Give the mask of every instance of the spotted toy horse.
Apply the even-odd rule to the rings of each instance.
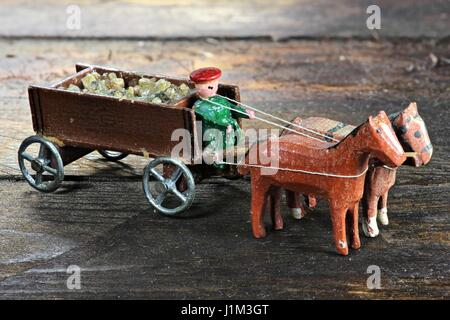
[[[351,246],[356,249],[360,247],[358,227],[358,205],[363,195],[365,174],[368,167],[370,157],[374,157],[390,166],[397,166],[404,162],[406,158],[404,151],[395,135],[388,117],[384,112],[380,112],[376,117],[369,117],[368,121],[356,128],[348,135],[338,143],[328,143],[324,141],[317,141],[298,135],[285,135],[278,138],[277,144],[272,144],[271,139],[251,146],[250,154],[253,148],[278,152],[279,158],[279,169],[271,174],[264,174],[263,163],[248,163],[248,160],[237,168],[240,174],[251,174],[251,216],[253,235],[257,238],[266,237],[266,232],[263,220],[263,216],[266,200],[271,199],[271,214],[275,229],[282,229],[283,223],[280,212],[279,194],[282,188],[298,193],[307,194],[313,194],[327,198],[330,204],[333,232],[336,248],[341,255],[348,255],[346,228],[346,218],[348,211],[351,215],[352,226],[351,231]]]
[[[368,237],[375,237],[379,234],[379,230],[377,220],[383,225],[388,225],[387,205],[388,193],[390,189],[395,183],[397,167],[389,167],[374,159],[371,163],[366,176],[363,201],[363,212],[364,218],[362,226],[364,234]],[[389,116],[391,122],[395,132],[405,152],[416,152],[415,157],[408,157],[404,164],[418,167],[426,164],[430,161],[433,150],[425,124],[418,112],[416,103],[411,103],[408,107],[401,112],[396,113]],[[354,126],[344,124],[330,119],[314,117],[303,120],[298,117],[292,121],[307,128],[316,130],[335,139],[342,139],[354,129]],[[287,190],[286,195],[288,207],[290,207],[292,216],[296,219],[301,219],[306,212],[299,195]],[[315,207],[316,201],[314,195],[309,194],[306,198],[307,206],[311,208]]]

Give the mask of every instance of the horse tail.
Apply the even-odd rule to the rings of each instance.
[[[262,148],[267,147],[267,143],[271,144],[270,143],[271,139],[275,137],[265,137],[265,138],[262,139],[255,142],[250,146],[248,148],[245,153],[243,160],[239,161],[239,163],[237,167],[238,173],[242,175],[246,175],[250,173],[250,169],[253,167],[251,166],[259,163],[255,163],[252,161],[258,161],[257,159],[253,159],[256,154],[256,158],[258,158],[257,153],[258,155],[258,150],[263,144]],[[252,155],[251,157],[249,156]]]
[[[249,155],[252,149],[254,148],[258,148],[258,143],[259,145],[260,141],[258,141],[254,143],[247,148],[245,153],[243,156],[242,160],[239,161],[239,165],[237,167],[238,173],[242,175],[246,175],[250,174],[251,165],[248,164],[250,164]]]
[[[248,166],[244,165],[239,165],[238,168],[238,173],[241,175],[248,175],[250,172],[250,168]]]
[[[248,175],[250,172],[250,167],[247,165],[245,164],[248,164],[248,152],[250,151],[247,151],[243,160],[237,167],[237,170],[240,175]]]

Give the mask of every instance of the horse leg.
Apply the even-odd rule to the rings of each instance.
[[[383,225],[388,225],[389,223],[389,221],[387,213],[387,205],[388,195],[388,191],[381,196],[380,203],[381,203],[381,207],[378,211],[377,217],[379,222]]]
[[[251,219],[253,236],[256,238],[264,238],[266,235],[266,231],[264,225],[264,215],[267,192],[270,186],[268,186],[262,182],[260,178],[255,175],[257,174],[252,174],[251,181]]]
[[[351,245],[353,249],[359,249],[361,246],[359,235],[359,201],[353,204],[353,206],[351,206],[349,210],[351,215],[351,226],[352,234]]]
[[[363,232],[366,237],[375,237],[379,235],[379,231],[376,219],[377,219],[377,206],[379,197],[374,195],[365,195],[363,200],[364,202],[364,217],[362,225]]]
[[[270,211],[273,227],[276,230],[282,230],[283,228],[283,221],[281,213],[281,188],[279,187],[272,187],[270,191],[269,199],[271,200],[269,202],[270,206]]]
[[[343,255],[348,255],[348,249],[346,233],[346,222],[345,220],[348,207],[340,207],[338,208],[333,206],[331,209],[331,218],[333,230],[333,234],[335,242],[336,247],[338,252]]]
[[[286,196],[287,204],[290,210],[291,215],[293,218],[298,220],[304,217],[304,213],[303,206],[301,202],[299,194],[295,192],[288,190],[285,191]]]

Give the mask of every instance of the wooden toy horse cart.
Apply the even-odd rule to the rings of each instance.
[[[184,83],[192,89],[194,84],[188,80],[153,75],[144,75],[96,66],[90,66],[77,64],[76,69],[77,73],[60,82],[50,86],[29,86],[29,98],[35,135],[24,140],[18,151],[18,160],[23,176],[32,187],[43,192],[51,192],[57,190],[64,178],[64,166],[96,150],[109,160],[119,160],[130,154],[154,158],[144,169],[143,182],[144,192],[150,204],[161,213],[168,215],[175,215],[189,208],[194,199],[196,182],[211,174],[205,165],[197,164],[201,153],[190,152],[190,156],[170,156],[173,149],[180,141],[172,141],[172,133],[178,129],[185,129],[190,135],[188,143],[192,151],[201,146],[201,134],[196,125],[195,113],[191,108],[196,99],[194,92],[172,104],[155,104],[84,93],[72,92],[63,89],[72,84],[79,84],[82,78],[92,71],[99,73],[114,72],[128,83],[133,79],[144,77],[163,78],[177,85]],[[227,85],[219,85],[219,93],[239,102],[239,90],[237,86]],[[238,177],[236,168],[231,166],[220,173],[227,177]],[[30,150],[31,144],[40,147],[34,156]]]

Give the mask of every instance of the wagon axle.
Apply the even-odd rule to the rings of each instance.
[[[34,171],[35,171],[39,174],[44,172],[44,166],[45,164],[43,159],[33,159],[31,162],[31,166]]]
[[[144,192],[150,204],[158,211],[167,215],[175,215],[189,208],[194,200],[195,192],[195,182],[192,174],[185,164],[179,160],[167,157],[159,157],[150,162],[145,169],[143,179]],[[28,138],[23,141],[18,152],[18,159],[20,168],[24,177],[32,187],[42,192],[52,192],[58,189],[64,178],[64,163],[59,150],[53,143],[42,137],[36,135]],[[108,156],[115,156],[110,161],[118,161],[119,157],[125,158],[126,154],[119,153],[111,151],[104,151],[100,154],[108,154]],[[170,207],[164,203],[170,193],[178,200],[178,204]],[[39,144],[39,152],[38,156],[33,156],[29,149],[32,144]],[[164,172],[158,172],[157,167],[173,168],[167,178]],[[48,179],[44,179],[44,172],[48,174]],[[183,187],[179,188],[181,180],[183,179]],[[154,183],[153,191],[150,185]],[[30,169],[26,165],[28,161]]]

